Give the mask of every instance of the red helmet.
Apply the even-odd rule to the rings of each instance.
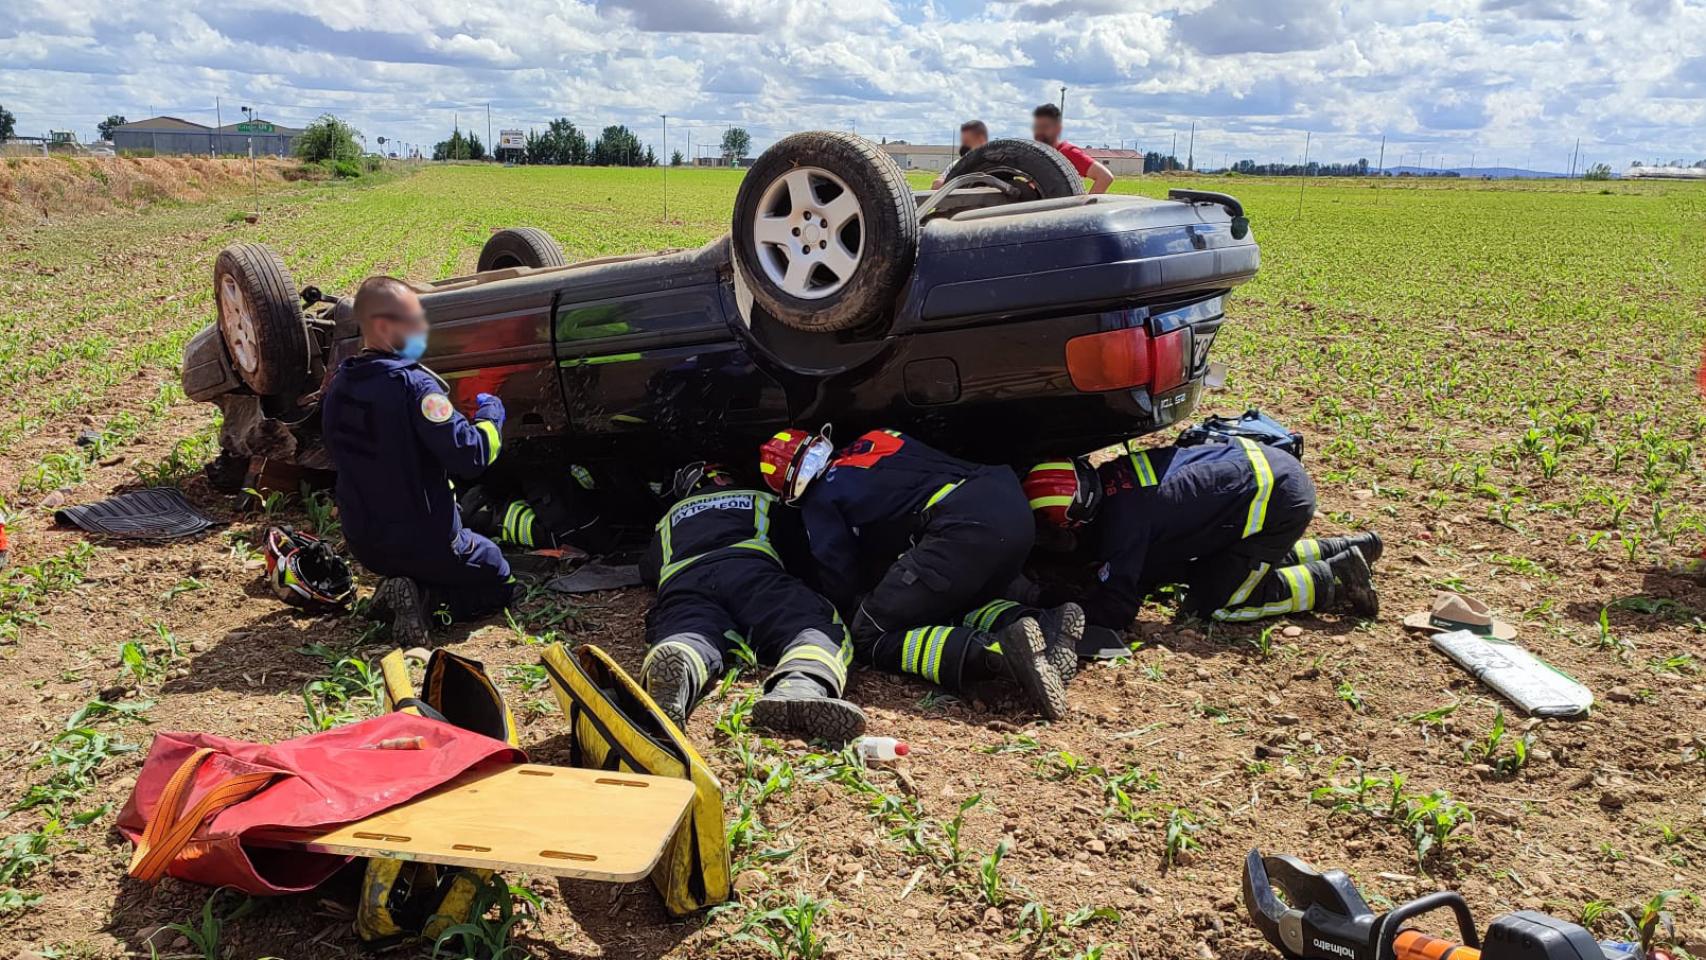
[[[1030,470],[1022,484],[1032,510],[1047,523],[1063,529],[1079,527],[1093,520],[1101,501],[1103,493],[1096,471],[1081,459],[1040,463]]]
[[[759,469],[765,483],[787,503],[791,503],[804,493],[806,487],[826,466],[832,449],[827,426],[816,435],[799,428],[790,428],[779,432],[761,445]]]

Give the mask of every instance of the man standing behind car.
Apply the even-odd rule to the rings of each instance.
[[[1083,149],[1062,138],[1062,116],[1060,108],[1051,102],[1036,106],[1033,112],[1033,137],[1036,141],[1054,147],[1070,162],[1080,176],[1088,178],[1093,182],[1089,191],[1092,195],[1105,193],[1113,181],[1113,175],[1106,166],[1095,160]]]
[[[960,141],[958,149],[958,156],[963,157],[971,151],[988,143],[989,135],[987,125],[981,120],[974,119],[963,122],[960,128]],[[931,189],[938,189],[945,183],[947,170],[943,171],[932,183]]]
[[[428,324],[418,296],[407,284],[389,276],[366,279],[357,292],[353,308],[362,336],[362,352],[340,363],[321,404],[324,442],[337,468],[336,497],[346,542],[362,565],[386,578],[373,597],[372,616],[390,622],[393,639],[407,647],[426,643],[429,613],[443,606],[454,620],[476,619],[508,606],[515,588],[507,561],[493,541],[463,528],[451,481],[471,481],[485,471],[500,454],[504,409],[497,397],[481,393],[472,423],[452,407],[445,382],[418,362],[427,345]]]

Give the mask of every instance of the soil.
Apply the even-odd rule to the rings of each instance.
[[[869,775],[883,792],[914,796],[933,820],[948,821],[966,798],[982,797],[964,818],[969,865],[947,873],[906,852],[859,792],[806,775],[812,748],[794,741],[758,744],[763,765],[790,760],[798,776],[758,811],[785,857],[745,866],[736,883],[752,912],[806,895],[832,902],[820,928],[836,957],[1068,956],[1095,943],[1117,958],[1274,958],[1246,920],[1238,889],[1242,862],[1252,846],[1350,872],[1377,910],[1444,887],[1462,891],[1482,924],[1508,909],[1538,909],[1575,920],[1584,903],[1601,899],[1626,908],[1663,889],[1704,887],[1706,768],[1700,750],[1706,691],[1699,675],[1650,670],[1646,658],[1698,650],[1706,587],[1687,569],[1567,549],[1475,515],[1441,515],[1406,504],[1374,525],[1389,544],[1377,571],[1384,612],[1373,624],[1325,614],[1207,632],[1154,605],[1140,616],[1132,660],[1088,667],[1070,687],[1073,714],[1057,724],[1032,723],[1011,701],[953,699],[911,681],[861,672],[850,695],[867,708],[874,732],[908,741],[912,754]],[[100,729],[144,749],[110,758],[74,809],[122,806],[153,732],[195,729],[266,742],[305,732],[302,686],[328,669],[304,648],[317,644],[372,656],[384,651],[354,619],[300,614],[263,588],[255,560],[232,546],[264,528],[266,517],[195,478],[183,484],[190,498],[228,526],[190,543],[100,545],[81,584],[43,601],[39,620],[2,649],[0,752],[8,800],[44,775],[35,761],[88,700],[152,701],[141,722],[103,721]],[[59,843],[52,865],[22,885],[40,903],[0,918],[0,942],[27,956],[117,957],[194,951],[167,923],[195,922],[209,891],[167,879],[151,889],[124,876],[131,846],[112,829],[110,813]],[[1437,584],[1473,568],[1488,586],[1480,596],[1521,628],[1521,641],[1600,695],[1590,720],[1532,723],[1509,711],[1514,736],[1532,728],[1535,748],[1525,769],[1510,777],[1466,761],[1465,745],[1485,737],[1498,705],[1488,692],[1397,622],[1427,604]],[[759,956],[755,943],[736,940],[741,911],[672,921],[648,885],[612,886],[514,877],[544,897],[544,914],[518,940],[530,955],[564,957]],[[355,882],[347,875],[312,894],[270,899],[223,931],[221,958],[358,956],[349,926]],[[1329,811],[1310,791],[1344,780],[1356,768],[1401,771],[1413,792],[1447,791],[1476,815],[1460,837],[1420,863],[1404,829],[1383,818]],[[599,643],[637,673],[646,593],[629,590],[580,599],[556,634],[567,643]],[[208,421],[206,408],[181,404],[76,487],[81,502],[133,486],[132,465],[157,459]],[[537,660],[537,648],[499,621],[451,629],[436,641],[484,662],[496,677]],[[74,547],[82,535],[50,526],[42,496],[15,499],[11,562],[21,565]],[[1152,788],[1134,787],[1135,819],[1113,811],[1095,777],[1060,773],[1061,751],[1112,773],[1134,768],[1153,775]],[[564,727],[548,693],[505,679],[527,746],[558,739]],[[728,739],[712,726],[728,701],[711,700],[696,713],[688,730],[732,794],[743,772]],[[158,650],[152,623],[169,626],[184,655],[138,685],[119,668],[118,645],[134,638]],[[1045,939],[1021,931],[1023,905],[1035,900],[1060,918],[1083,906],[1119,912]],[[1375,491],[1351,481],[1321,482],[1320,532],[1335,532],[1335,512],[1366,513]],[[1609,608],[1607,628],[1640,653],[1630,661],[1593,643],[1607,597],[1671,601],[1651,613]],[[1005,842],[1000,904],[979,897],[977,861]],[[1166,864],[1164,828],[1176,808],[1201,846]],[[156,376],[113,388],[106,409],[137,408],[156,392]],[[1677,899],[1680,942],[1703,950],[1700,908]],[[1543,580],[1492,567],[1491,555],[1529,556],[1552,573]],[[1311,399],[1296,394],[1267,408],[1282,421],[1306,415]],[[1410,718],[1454,703],[1457,710],[1431,727]],[[11,815],[8,829],[38,828],[40,810]],[[523,623],[563,609],[554,601],[524,608]],[[515,811],[541,821],[597,811]],[[1409,456],[1392,455],[1380,473],[1402,474]],[[13,451],[14,464],[40,451],[28,440]],[[536,758],[564,760],[555,744]],[[1269,625],[1270,656],[1257,648]]]

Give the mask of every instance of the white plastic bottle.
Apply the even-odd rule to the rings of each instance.
[[[890,761],[909,755],[909,744],[891,737],[868,737],[860,738],[855,744],[856,750],[865,761]]]

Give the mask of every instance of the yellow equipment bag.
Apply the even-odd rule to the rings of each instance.
[[[386,944],[417,936],[433,941],[453,925],[468,921],[479,890],[494,878],[494,871],[373,857],[367,861],[355,926],[359,938],[370,945]],[[479,662],[442,650],[434,650],[426,664],[423,696],[416,696],[403,651],[395,649],[381,660],[385,708],[421,715],[519,745],[514,720],[501,694]]]
[[[721,786],[678,728],[668,719],[639,684],[596,645],[581,645],[572,657],[560,643],[552,643],[541,656],[571,733],[574,766],[690,779],[698,791],[687,816],[651,876],[671,915],[682,916],[730,898],[731,854],[727,843]]]

